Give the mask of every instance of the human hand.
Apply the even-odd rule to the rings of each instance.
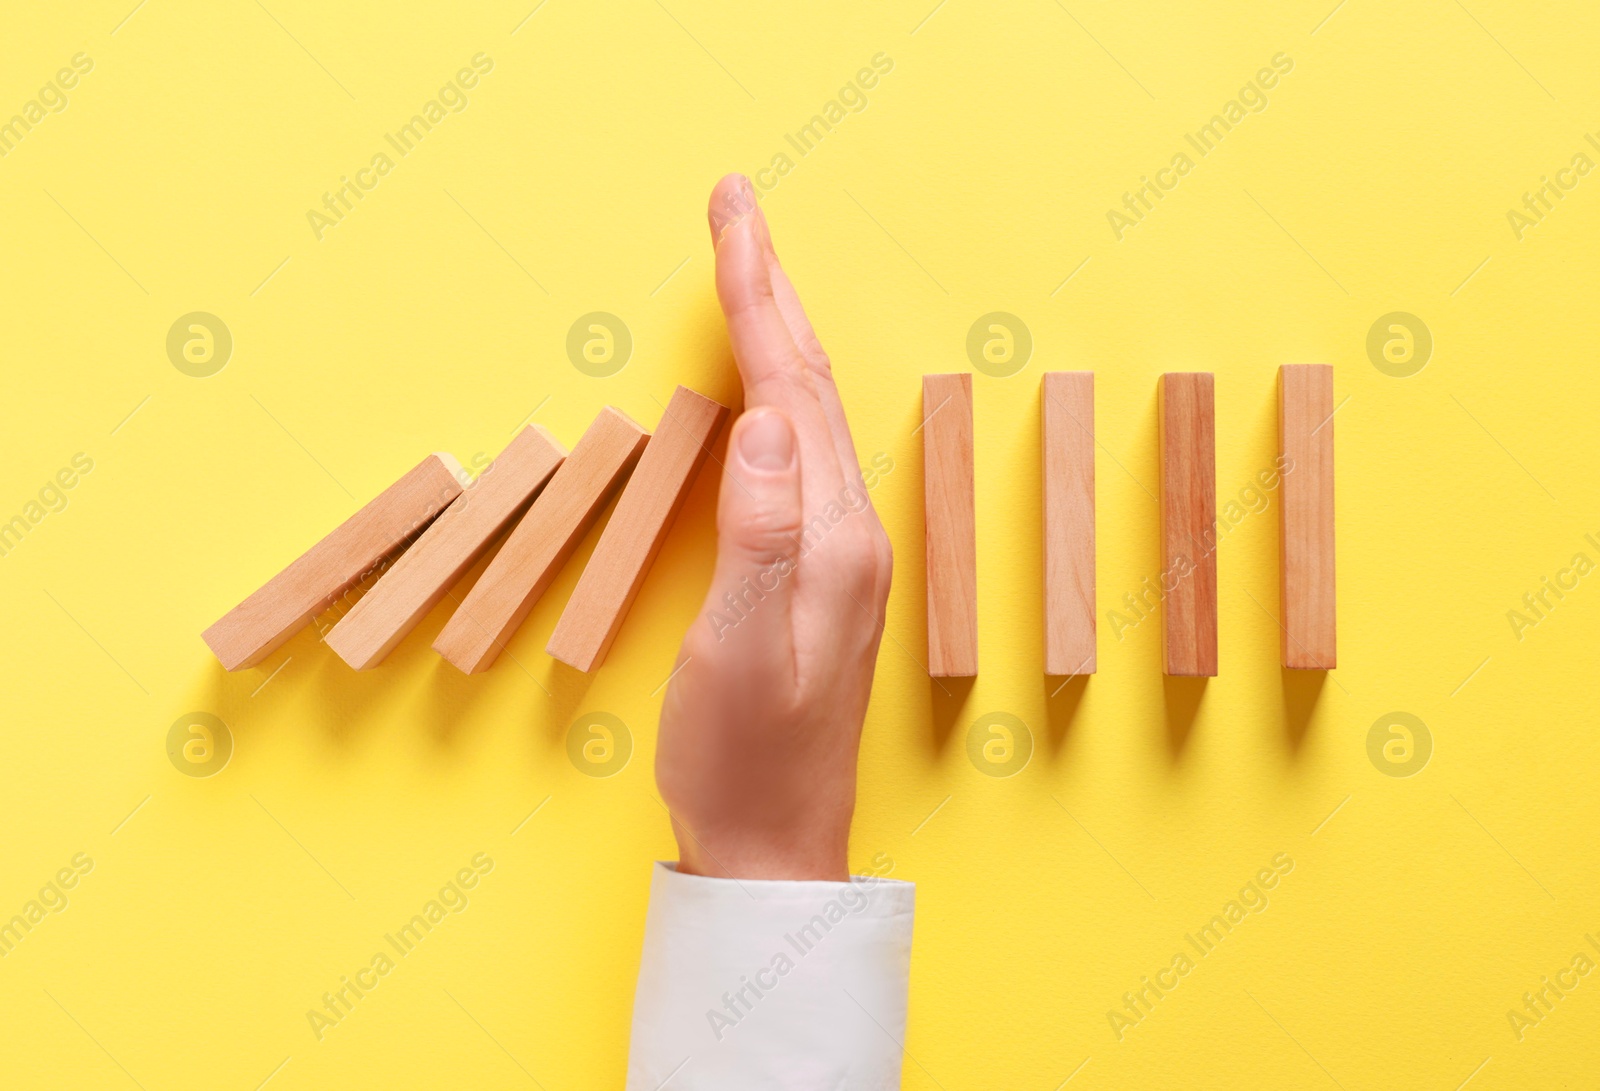
[[[717,291],[745,392],[745,410],[733,427],[718,503],[718,558],[704,607],[685,637],[662,710],[656,764],[658,786],[672,817],[681,873],[755,879],[848,879],[848,835],[855,802],[857,756],[892,574],[891,544],[868,498],[830,364],[773,249],[768,226],[746,177],[729,174],[712,191],[709,214],[716,260]]]

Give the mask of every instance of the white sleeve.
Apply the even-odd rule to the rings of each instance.
[[[913,884],[868,876],[846,882],[733,880],[679,874],[673,864],[657,863],[654,872],[633,1016],[627,1091],[703,1091],[828,1088],[843,1091],[877,1091],[900,1088],[915,891]]]

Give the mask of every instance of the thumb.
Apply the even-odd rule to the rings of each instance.
[[[778,640],[777,647],[787,648],[790,641],[790,610],[802,517],[800,468],[795,430],[784,412],[760,406],[743,414],[735,423],[728,449],[729,457],[720,492],[718,510],[718,559],[707,602],[707,614],[718,642],[724,642],[735,634],[763,645]]]

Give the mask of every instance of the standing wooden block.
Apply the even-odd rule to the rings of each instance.
[[[1045,674],[1075,675],[1096,673],[1095,500],[1094,377],[1091,371],[1045,373],[1042,385],[1042,471],[1044,500],[1045,622]]]
[[[603,661],[715,437],[729,413],[727,407],[679,385],[622,494],[556,626],[546,649],[549,655],[583,672],[593,671]]]
[[[1214,420],[1214,376],[1210,373],[1168,373],[1162,376],[1159,389],[1161,522],[1164,649],[1164,672],[1169,675],[1210,677],[1218,674],[1215,463]]]
[[[256,665],[278,648],[377,564],[424,528],[461,493],[465,474],[458,462],[447,454],[430,455],[210,627],[201,636],[228,671]]]
[[[1281,553],[1280,573],[1281,649],[1283,667],[1297,669],[1334,669],[1336,661],[1334,499],[1333,366],[1324,364],[1283,365],[1279,372],[1281,498],[1280,503]]]
[[[608,406],[591,424],[434,642],[433,649],[462,671],[473,674],[488,668],[554,577],[613,490],[631,468],[648,441],[650,435],[620,411]]]
[[[929,674],[935,677],[967,677],[977,675],[978,663],[972,390],[970,373],[924,375],[923,380],[923,433],[925,456],[925,522]]]
[[[482,553],[525,508],[567,455],[565,449],[543,428],[533,424],[523,429],[480,476],[424,533],[333,628],[325,640],[344,661],[358,670],[378,665],[443,597]]]

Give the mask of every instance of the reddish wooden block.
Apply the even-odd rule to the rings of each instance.
[[[1162,565],[1164,652],[1164,670],[1167,675],[1214,676],[1218,673],[1215,458],[1214,425],[1214,376],[1209,373],[1167,373],[1161,377],[1159,391]]]

